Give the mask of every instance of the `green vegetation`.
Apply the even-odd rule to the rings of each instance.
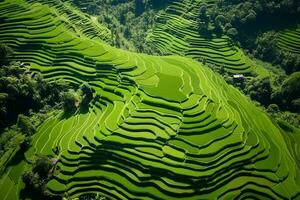
[[[248,1],[242,2],[213,2],[201,3],[197,1],[184,1],[173,3],[163,12],[157,18],[152,34],[150,34],[150,41],[160,50],[162,54],[175,54],[184,55],[195,59],[209,66],[213,69],[221,74],[228,83],[240,87],[244,93],[250,96],[252,100],[257,101],[266,108],[271,104],[278,104],[280,111],[276,115],[283,115],[279,118],[286,120],[299,128],[298,110],[291,106],[291,101],[284,100],[281,90],[285,85],[274,83],[288,74],[299,70],[300,58],[296,51],[300,46],[298,35],[299,35],[298,29],[291,31],[287,30],[280,32],[271,31],[271,26],[264,25],[273,19],[266,17],[266,21],[262,21],[263,15],[275,16],[279,13],[284,13],[291,5],[293,8],[284,19],[297,15],[295,1],[286,2],[282,2],[278,4],[266,4],[266,2],[253,3]],[[263,60],[267,61],[284,69],[284,71],[273,73],[273,69],[269,69],[264,66],[266,64],[258,64],[252,61],[237,47],[237,43],[246,48],[250,55]],[[245,79],[241,85],[234,82],[232,74],[239,74],[244,73]],[[258,29],[263,34],[253,33],[253,29]],[[297,17],[294,17],[290,23],[297,23]],[[294,100],[293,104],[297,104],[298,100]],[[253,46],[248,46],[249,42]],[[226,39],[226,35],[230,37]]]
[[[64,111],[67,113],[73,113],[78,109],[81,102],[81,96],[76,92],[72,89],[70,89],[70,90],[65,93],[64,93],[63,97],[64,105],[63,103]]]
[[[21,114],[29,115],[30,112],[38,112],[42,109],[44,113],[54,107],[62,101],[60,95],[62,92],[66,91],[69,87],[65,83],[60,81],[54,82],[49,82],[43,79],[39,73],[30,73],[28,66],[21,62],[13,62],[6,65],[1,66],[0,71],[1,76],[0,81],[0,90],[1,94],[0,98],[1,108],[1,113],[0,124],[1,130],[17,122],[18,115]],[[28,129],[29,132],[25,134],[31,135],[33,131]],[[22,123],[24,120],[21,119],[18,123],[20,126],[19,122]],[[20,127],[22,128],[24,133],[26,132],[25,128]]]
[[[300,118],[299,114],[300,112],[298,103],[299,99],[299,90],[297,85],[299,81],[296,74],[291,74],[285,81],[281,82],[283,80],[273,80],[269,77],[258,78],[254,78],[250,80],[247,80],[243,89],[244,93],[248,95],[251,99],[260,103],[266,110],[269,114],[280,121],[284,120],[284,121],[289,123],[294,126],[300,128]]]
[[[90,194],[84,194],[79,196],[78,200],[106,200],[106,197],[101,196],[97,193],[98,194],[92,193]]]
[[[89,106],[94,97],[93,96],[94,89],[87,83],[83,83],[77,91],[70,89],[68,91],[61,93],[62,96],[63,106],[65,114],[74,114],[76,111],[81,110],[88,109]]]
[[[2,44],[0,42],[0,64],[1,66],[5,65],[9,63],[9,58],[12,54],[12,49],[7,46],[8,45]],[[2,76],[2,73],[1,74]]]
[[[3,200],[11,200],[23,198],[36,199],[211,199],[296,199],[300,197],[299,130],[282,120],[285,110],[296,111],[299,107],[299,72],[293,73],[286,78],[268,70],[269,76],[265,77],[260,65],[253,61],[220,30],[224,24],[228,29],[228,34],[237,39],[240,32],[236,27],[225,24],[223,16],[216,16],[219,30],[210,23],[202,24],[206,28],[199,31],[199,11],[204,19],[211,16],[210,11],[222,2],[208,1],[205,6],[202,1],[165,1],[164,5],[157,1],[145,1],[139,6],[141,15],[151,12],[159,12],[156,22],[147,41],[163,54],[180,54],[165,56],[156,56],[131,52],[115,48],[107,44],[114,41],[115,31],[110,32],[94,18],[84,14],[78,9],[74,8],[73,1],[42,0],[36,1],[6,0],[0,2],[0,41],[13,50],[12,55],[3,53],[9,60],[8,64],[1,67],[4,71],[0,102],[4,104],[10,96],[22,94],[32,105],[25,107],[27,101],[20,99],[13,101],[24,105],[16,113],[0,138],[0,144],[3,150],[0,167],[5,166],[0,181],[0,195]],[[223,74],[226,79],[239,86],[254,99],[261,102],[272,115],[272,119],[238,90],[225,82],[224,78],[211,70],[208,66]],[[106,1],[108,7],[115,4],[116,11],[127,6],[131,9],[138,1],[121,2],[117,1]],[[81,4],[78,0],[77,6],[84,10],[84,5],[89,5],[88,12],[100,10],[91,1]],[[247,77],[236,81],[232,73],[242,73],[237,77]],[[123,17],[132,16],[125,8]],[[158,11],[160,7],[167,6],[166,11]],[[116,14],[109,16],[115,21]],[[103,0],[95,3],[105,5]],[[118,35],[122,35],[124,31],[117,31]],[[256,72],[258,77],[251,77]]]
[[[45,189],[47,183],[51,177],[52,173],[55,171],[56,165],[56,159],[50,158],[46,156],[40,156],[38,157],[37,157],[33,165],[33,166],[32,170],[26,171],[22,174],[22,179],[25,184],[25,188],[22,190],[20,194],[21,194],[20,198],[23,198],[36,196],[43,199],[62,199],[53,195],[49,194]]]
[[[300,112],[300,98],[300,72],[296,72],[296,73],[291,74],[284,82],[281,89],[282,101],[286,102],[286,105],[290,105],[290,109]]]
[[[255,49],[253,51],[254,56],[255,56],[263,60],[267,61],[276,65],[280,65],[286,72],[288,74],[299,71],[300,69],[300,58],[299,54],[294,53],[292,50],[290,51],[286,48],[284,49],[278,48],[278,33],[277,33],[273,31],[269,32],[266,32],[257,38],[255,44],[257,45]],[[300,43],[298,43],[298,48],[300,45]]]
[[[220,33],[214,33],[214,28],[208,21],[208,16],[213,16],[209,13],[208,8],[215,7],[217,1],[210,1],[206,3],[199,1],[177,1],[168,6],[166,10],[158,14],[153,30],[149,35],[149,40],[148,44],[152,44],[164,55],[168,55],[172,54],[183,55],[194,59],[204,63],[208,63],[214,66],[222,67],[227,71],[233,73],[249,73],[256,70],[254,65],[248,57],[244,54],[242,50],[235,45],[229,37]],[[237,30],[229,28],[229,35],[235,35]],[[220,15],[217,19],[220,24],[225,20]]]
[[[0,163],[1,161],[0,170],[0,176],[5,171],[15,157],[22,153],[29,145],[30,138],[35,132],[38,126],[43,123],[44,120],[48,118],[55,109],[57,103],[59,103],[59,94],[64,91],[65,85],[58,83],[49,83],[42,78],[40,74],[31,74],[28,68],[24,63],[18,62],[10,62],[9,59],[12,54],[6,52],[12,52],[9,47],[3,46],[4,51],[5,53],[1,55],[1,60],[5,60],[0,69],[1,78],[0,79],[0,87],[1,99],[0,104],[1,108],[0,117]]]
[[[0,81],[1,104],[0,131],[1,131],[0,138],[0,156],[1,162],[0,175],[4,171],[16,154],[21,152],[28,147],[31,136],[35,133],[36,129],[48,118],[53,114],[55,114],[55,110],[60,108],[63,100],[60,96],[62,94],[70,87],[61,81],[51,83],[42,78],[41,74],[37,73],[31,73],[27,65],[21,62],[9,62],[9,57],[7,54],[0,60],[6,60],[5,65],[1,65],[0,72],[1,76]],[[5,49],[9,49],[6,46]]]
[[[131,51],[148,53],[149,54],[157,54],[157,50],[150,44],[146,44],[146,39],[149,31],[153,26],[156,13],[167,5],[167,4],[173,0],[130,0],[124,1],[108,0],[104,1],[102,0],[90,1],[92,0],[87,1],[73,0],[74,4],[79,8],[85,12],[95,17],[100,22],[110,29],[112,33],[112,39],[110,43],[113,46]]]
[[[292,0],[271,2],[258,0],[260,1],[245,0],[247,1],[219,1],[214,4],[209,4],[204,3],[200,4],[198,16],[199,31],[205,30],[205,35],[211,35],[215,34],[220,35],[227,35],[233,39],[238,44],[252,54],[257,58],[267,61],[273,64],[280,65],[289,74],[299,70],[300,63],[299,50],[299,30],[298,26],[300,17],[300,6],[299,1]]]

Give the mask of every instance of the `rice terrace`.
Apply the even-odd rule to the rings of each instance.
[[[37,199],[92,200],[122,199],[150,200],[251,199],[300,200],[300,11],[300,2],[291,0],[262,1],[201,0],[0,0],[0,200]]]

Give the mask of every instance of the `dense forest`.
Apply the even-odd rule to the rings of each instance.
[[[10,0],[0,1],[0,184],[6,183],[11,188],[18,186],[15,193],[5,193],[4,200],[10,199],[9,195],[16,195],[11,199],[129,199],[140,198],[161,199],[177,197],[191,199],[195,196],[224,199],[235,196],[231,192],[238,191],[237,199],[250,198],[254,190],[266,183],[256,198],[265,197],[272,199],[299,199],[300,193],[299,188],[289,192],[285,191],[288,183],[293,188],[299,187],[295,177],[299,177],[299,163],[300,101],[300,2],[295,0],[200,1],[196,0],[98,0],[35,1],[20,0],[20,5]],[[246,177],[244,185],[233,189],[229,183],[239,176],[251,177],[249,183]],[[270,180],[281,186],[271,188]],[[252,177],[258,185],[251,186]],[[19,176],[12,174],[15,170]],[[288,163],[292,163],[289,170]]]

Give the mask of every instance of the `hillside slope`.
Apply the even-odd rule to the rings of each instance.
[[[243,51],[233,44],[231,40],[226,36],[216,36],[215,34],[210,37],[205,36],[199,32],[198,22],[197,21],[199,9],[203,2],[202,0],[196,0],[192,1],[176,1],[169,6],[166,11],[161,13],[156,20],[155,26],[152,32],[149,36],[149,42],[157,47],[162,54],[167,55],[173,54],[186,56],[200,61],[204,60],[208,63],[223,67],[228,71],[234,73],[246,73],[255,70],[255,67],[251,60],[243,53]],[[205,1],[209,7],[217,3],[217,1]]]
[[[60,146],[59,163],[60,170],[47,185],[50,192],[68,196],[72,198],[88,192],[98,192],[102,195],[114,199],[245,199],[249,198],[264,199],[298,199],[300,194],[300,175],[297,161],[294,159],[299,152],[295,144],[295,151],[289,151],[281,132],[263,112],[257,108],[237,90],[225,83],[223,79],[208,68],[190,59],[177,56],[159,57],[133,53],[111,47],[100,40],[94,39],[84,31],[80,35],[60,18],[59,3],[54,7],[21,0],[7,0],[0,3],[1,14],[0,33],[0,41],[14,48],[16,52],[12,59],[30,63],[32,72],[40,71],[47,80],[63,79],[77,85],[87,81],[96,91],[97,95],[88,112],[65,118],[61,115],[47,119],[32,139],[32,146],[25,155],[27,161],[32,160],[36,154],[54,155],[55,147]],[[17,199],[19,190],[22,186],[19,176],[28,165],[25,160],[18,165],[12,167],[0,181],[0,196],[6,199]],[[73,24],[77,31],[78,25]]]
[[[300,25],[298,25],[298,26],[292,29],[287,29],[280,32],[278,40],[278,47],[286,51],[296,54],[300,55]]]

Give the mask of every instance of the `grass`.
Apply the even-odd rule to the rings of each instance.
[[[152,56],[124,51],[109,46],[100,38],[96,39],[92,22],[77,9],[73,14],[71,4],[67,3],[39,0],[43,4],[31,2],[6,0],[0,3],[2,21],[0,25],[0,41],[12,46],[16,52],[14,59],[31,63],[31,71],[39,71],[49,80],[63,79],[76,84],[88,81],[101,98],[92,104],[88,112],[62,119],[63,113],[48,119],[39,128],[32,140],[32,146],[25,154],[26,160],[31,161],[36,154],[50,154],[54,156],[53,149],[60,145],[59,164],[60,170],[47,185],[50,192],[57,194],[67,194],[73,198],[88,192],[98,192],[102,195],[114,199],[214,199],[251,198],[296,199],[300,195],[299,178],[298,139],[294,145],[293,140],[299,136],[287,137],[262,111],[257,108],[237,90],[226,84],[224,80],[205,66],[189,58],[177,56]],[[208,40],[201,37],[196,41],[204,47],[198,47],[195,56],[202,54],[215,63],[224,64],[235,72],[245,72],[251,70],[244,58],[243,54],[233,46],[228,46],[228,38],[215,38]],[[27,162],[13,167],[0,179],[2,199],[18,199],[18,193],[22,185],[19,176],[21,169],[27,167]],[[185,7],[177,3],[172,12],[183,12],[179,21],[176,14],[165,14],[171,20],[166,27],[188,26],[195,23],[184,18],[194,13],[183,15]],[[187,40],[194,40],[198,34],[185,28],[183,40],[177,38],[175,42],[169,42],[164,48],[176,47],[185,49]],[[163,41],[156,41],[158,46],[170,39],[175,39],[156,29]],[[87,24],[79,28],[79,36],[74,30],[77,26],[74,20],[87,20]]]

